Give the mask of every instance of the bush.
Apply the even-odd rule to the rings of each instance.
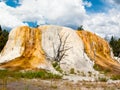
[[[74,68],[71,68],[70,70],[70,74],[75,74]]]
[[[52,63],[52,64],[54,68],[58,66],[58,62],[56,61]]]
[[[102,77],[99,77],[99,81],[103,82],[107,82],[108,79],[104,77],[100,78]]]
[[[111,79],[114,80],[120,80],[120,75],[115,75],[111,76]]]
[[[98,71],[102,71],[102,69],[98,64],[94,64],[93,68]]]
[[[61,74],[63,71],[57,61],[53,62],[52,64],[56,71],[59,71]]]
[[[105,69],[104,72],[104,74],[106,74],[112,71],[109,69]]]
[[[99,64],[94,64],[93,68],[98,71],[99,71],[104,74],[109,74],[107,73],[111,72],[111,70],[107,68],[105,69],[98,65]]]

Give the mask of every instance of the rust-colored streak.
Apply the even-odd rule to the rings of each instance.
[[[21,56],[10,61],[1,65],[0,67],[4,68],[21,69],[32,69],[36,68],[40,65],[42,64],[46,64],[47,63],[45,59],[44,51],[42,49],[41,42],[42,34],[40,29],[36,28],[30,28],[26,26],[21,27],[17,28],[15,36],[15,41],[19,40],[18,39],[19,36],[20,41],[21,39],[22,45],[21,47],[25,48],[24,49]]]
[[[120,73],[120,65],[117,61],[116,63],[116,60],[113,60],[110,54],[111,53],[109,45],[110,44],[106,43],[108,42],[98,36],[90,32],[86,31],[77,31],[77,33],[81,38],[83,40],[85,51],[91,60],[92,60],[96,63],[95,64],[101,65],[100,66],[104,68],[102,69],[109,69],[114,72],[116,73]]]

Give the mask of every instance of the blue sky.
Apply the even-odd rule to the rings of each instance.
[[[102,0],[84,0],[82,1],[87,1],[92,3],[92,6],[90,7],[85,7],[88,12],[103,12],[105,7],[107,7],[104,1]],[[9,6],[16,8],[18,6],[20,6],[19,1],[20,0],[5,0],[5,3]]]
[[[93,12],[96,13],[100,12],[104,12],[105,11],[104,7],[105,9],[107,7],[105,3],[106,2],[104,2],[101,0],[87,0],[87,1],[92,3],[92,6],[85,9],[89,12]]]
[[[26,25],[33,27],[34,27],[37,25],[51,24],[65,26],[70,27],[74,29],[81,25],[87,30],[91,31],[103,37],[115,35],[115,36],[119,36],[120,32],[120,28],[119,30],[120,24],[120,11],[119,13],[120,5],[120,0],[53,0],[52,2],[49,0],[0,0],[0,23],[3,28],[12,28],[10,29],[17,27],[17,26]]]
[[[6,0],[5,3],[9,6],[16,8],[18,6],[20,6],[19,2],[18,4],[19,0]]]
[[[103,1],[101,0],[82,0],[85,1],[90,2],[92,4],[89,8],[86,4],[85,8],[88,13],[94,13],[105,12],[105,9],[103,9],[107,7]],[[20,6],[21,4],[18,2],[21,0],[4,0],[5,4],[11,7],[15,8]],[[26,23],[30,26],[33,27],[37,25],[37,22],[35,21],[31,22],[33,21],[23,21]],[[73,28],[78,26],[76,25],[72,25],[69,27],[73,27]],[[68,26],[70,25],[65,25]]]

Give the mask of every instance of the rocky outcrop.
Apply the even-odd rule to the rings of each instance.
[[[116,73],[120,73],[120,65],[117,61],[112,58],[111,54],[111,50],[109,44],[102,38],[90,32],[86,31],[82,31],[84,30],[80,31],[77,31],[78,34],[82,39],[84,43],[85,49],[85,51],[91,60],[95,62],[94,63],[100,66],[102,70],[103,69],[112,71]]]
[[[84,51],[84,46],[82,41],[79,37],[75,31],[69,28],[57,26],[42,26],[38,28],[42,31],[42,47],[44,51],[48,57],[49,59],[56,60],[54,59],[59,58],[61,57],[60,61],[60,65],[62,69],[62,70],[67,71],[68,71],[69,73],[70,69],[74,68],[76,72],[77,71],[84,71],[82,72],[94,71],[93,66],[93,64]],[[59,54],[61,55],[58,55]]]
[[[24,27],[19,27],[15,29],[14,29],[10,32],[9,39],[7,43],[2,51],[0,55],[0,63],[2,63],[1,68],[5,68],[20,69],[29,69],[42,68],[46,68],[47,61],[45,59],[44,51],[42,50],[41,41],[41,31],[38,29],[32,28],[32,29],[26,26],[22,26]]]
[[[15,29],[11,30],[8,41],[4,48],[0,54],[0,64],[1,62],[0,68],[6,68],[15,70],[32,69],[46,69],[52,71],[54,71],[54,67],[53,69],[52,64],[53,61],[57,61],[60,65],[61,69],[65,72],[70,72],[71,69],[74,69],[75,72],[95,72],[94,67],[93,69],[94,63],[99,65],[103,67],[104,68],[111,68],[109,69],[116,72],[120,72],[120,65],[116,61],[111,58],[110,53],[110,49],[108,43],[104,40],[96,35],[86,31],[76,31],[66,27],[63,27],[51,25],[44,25],[46,26],[41,26],[37,28],[30,28],[26,26],[19,27]]]

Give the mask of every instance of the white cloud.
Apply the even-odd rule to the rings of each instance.
[[[11,21],[16,21],[16,20],[21,21],[21,23],[24,21],[38,21],[36,22],[40,23],[42,19],[42,21],[43,25],[46,21],[47,22],[51,24],[66,25],[72,24],[76,24],[77,25],[79,20],[82,23],[84,19],[82,19],[86,17],[86,12],[84,7],[83,4],[82,0],[58,0],[60,1],[56,0],[52,0],[52,2],[49,0],[20,0],[20,2],[18,2],[22,5],[16,8],[9,7],[6,5],[4,5],[2,9],[4,9],[4,11],[9,13],[9,17],[14,17],[14,20]],[[19,24],[17,21],[16,23],[17,25],[17,23]],[[0,6],[2,6],[3,2],[2,4]],[[3,16],[2,14],[1,16]]]
[[[87,1],[84,1],[83,5],[84,3],[84,6],[91,7],[92,5],[92,3]]]
[[[120,0],[104,0],[107,2],[111,4],[120,4]]]
[[[76,21],[74,21],[78,19],[82,21],[83,17],[85,17],[86,13],[85,15],[86,12],[83,5],[82,6],[82,1],[80,0],[53,0],[52,2],[49,0],[30,0],[32,1],[26,0],[22,0],[21,3],[22,5],[16,9],[18,10],[16,11],[21,11],[22,16],[25,12],[25,16],[21,18],[23,18],[25,20],[37,20],[38,22],[42,19],[43,21],[43,19],[47,20],[47,22],[54,24],[66,24],[64,25],[71,23],[72,23],[72,21],[76,22]],[[78,23],[74,23],[76,24]]]
[[[11,27],[9,28],[14,27],[15,27],[19,25],[25,25],[20,21],[22,20],[20,20],[15,16],[11,14],[13,10],[14,9],[10,7],[5,4],[6,3],[1,2],[0,5],[0,23],[2,26]]]
[[[114,7],[114,8],[108,10],[108,12],[104,13],[95,13],[87,14],[87,11],[85,10],[85,6],[89,7],[93,6],[91,2],[87,2],[87,0],[84,2],[81,0],[51,0],[53,1],[47,0],[20,0],[19,4],[21,4],[21,5],[15,8],[7,6],[4,2],[0,2],[0,24],[3,26],[11,27],[12,28],[20,25],[24,25],[23,21],[37,21],[38,24],[45,24],[45,23],[61,25],[68,26],[70,25],[75,26],[83,25],[85,29],[87,29],[100,35],[104,37],[106,35],[114,35],[112,34],[119,36],[120,32],[120,28],[119,30],[120,24],[120,13],[118,9],[119,8]],[[109,0],[112,1],[114,0]]]
[[[112,35],[119,36],[120,34],[120,27],[119,29],[120,25],[120,20],[119,22],[120,18],[120,12],[116,11],[118,10],[112,9],[106,14],[106,13],[93,14],[92,13],[90,17],[89,15],[89,17],[85,22],[84,20],[84,25],[85,23],[88,27],[88,29],[96,33],[97,33],[102,36],[105,37],[105,35],[109,35],[107,36]]]

